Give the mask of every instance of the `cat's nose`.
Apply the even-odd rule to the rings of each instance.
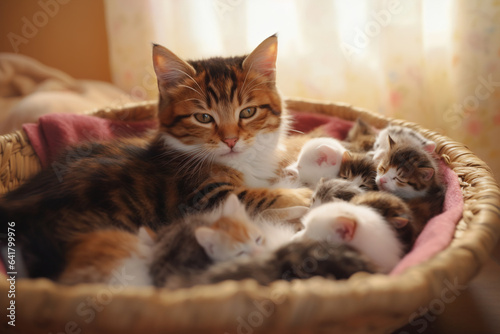
[[[239,138],[238,137],[235,137],[231,138],[227,138],[223,139],[223,142],[226,143],[227,146],[232,149],[236,144],[236,142],[237,142]]]

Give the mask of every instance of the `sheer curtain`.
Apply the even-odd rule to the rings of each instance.
[[[465,143],[500,175],[500,147],[494,143],[500,142],[500,2],[493,0],[318,0],[314,1],[300,0],[144,0],[106,0],[106,6],[113,80],[119,86],[139,98],[156,98],[156,83],[151,65],[151,43],[160,43],[184,58],[193,59],[217,55],[237,55],[249,52],[265,38],[275,33],[279,34],[278,85],[284,95],[346,102],[390,116],[410,120]]]

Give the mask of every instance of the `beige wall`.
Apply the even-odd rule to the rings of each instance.
[[[78,79],[90,79],[110,81],[110,72],[103,0],[0,0],[0,52],[15,52],[32,57],[47,65],[60,69]]]

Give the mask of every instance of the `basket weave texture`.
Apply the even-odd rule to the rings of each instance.
[[[80,285],[72,287],[61,286],[45,279],[16,281],[16,328],[5,325],[6,332],[30,333],[64,332],[68,328],[75,330],[81,328],[84,333],[276,333],[384,333],[401,327],[417,316],[419,307],[427,307],[437,300],[443,299],[443,293],[453,285],[459,287],[464,285],[476,274],[487,259],[500,236],[500,191],[488,166],[463,145],[413,123],[390,119],[369,111],[343,104],[329,103],[293,99],[287,101],[288,107],[293,110],[329,115],[352,121],[359,117],[377,128],[382,128],[390,123],[410,127],[437,143],[437,151],[459,177],[464,198],[463,217],[457,226],[455,236],[450,246],[428,261],[413,267],[396,276],[357,274],[345,281],[333,281],[321,278],[290,282],[278,281],[267,287],[258,286],[252,279],[240,282],[223,282],[219,284],[172,291],[152,288],[110,287],[103,285]],[[23,130],[0,138],[0,194],[13,189],[40,170],[40,164]],[[132,121],[154,119],[156,112],[156,102],[149,102],[124,107],[120,109],[105,109],[92,113],[99,117]],[[6,296],[10,287],[3,278],[0,282],[0,295]],[[0,308],[6,310],[9,300],[1,297]],[[91,306],[92,300],[97,307]]]

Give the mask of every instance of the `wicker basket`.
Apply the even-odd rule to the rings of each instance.
[[[412,123],[389,119],[368,111],[341,104],[326,104],[289,99],[288,104],[291,109],[336,116],[348,120],[354,120],[359,117],[376,127],[385,127],[389,122],[413,128],[438,143],[437,152],[447,157],[449,165],[459,177],[465,201],[463,215],[451,245],[430,260],[411,268],[396,276],[358,274],[345,281],[332,281],[321,278],[290,282],[279,281],[268,287],[260,287],[251,279],[241,282],[224,282],[216,285],[173,291],[152,288],[110,287],[99,285],[60,286],[46,279],[16,281],[16,333],[78,332],[81,327],[83,333],[263,333],[386,333],[402,326],[414,317],[419,307],[428,307],[432,302],[441,298],[447,282],[464,285],[475,275],[487,259],[500,234],[500,192],[488,166],[463,145]],[[0,137],[0,189],[2,193],[17,186],[40,169],[40,164],[23,131]],[[102,110],[94,113],[100,117],[133,120],[154,118],[156,111],[156,103],[150,102],[114,110]],[[3,278],[0,282],[0,308],[5,311],[8,306],[8,285]],[[6,325],[4,329],[13,331],[13,327]]]

